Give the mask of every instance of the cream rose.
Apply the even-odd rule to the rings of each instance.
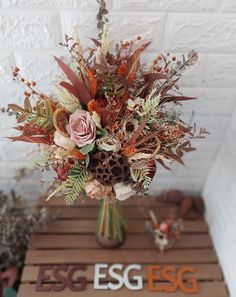
[[[68,151],[72,151],[75,146],[76,145],[74,141],[69,138],[66,137],[61,134],[57,131],[55,131],[54,136],[54,141],[56,145],[65,149]]]
[[[117,199],[121,201],[123,201],[131,197],[135,192],[133,188],[132,190],[132,188],[128,183],[127,185],[123,183],[118,183],[113,186],[116,196]]]
[[[69,123],[67,126],[67,132],[69,133],[71,140],[73,140],[79,147],[83,147],[93,142],[96,136],[96,125],[94,121],[92,119],[89,113],[89,112],[82,110],[77,110],[76,112],[71,115],[69,119]]]
[[[97,140],[96,142],[100,150],[109,151],[118,152],[121,148],[121,146],[120,141],[112,136],[109,135]]]

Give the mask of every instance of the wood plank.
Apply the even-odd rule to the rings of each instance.
[[[55,235],[33,235],[30,244],[29,249],[84,249],[88,248],[93,249],[99,249],[100,247],[96,240],[94,235]],[[180,239],[176,243],[174,249],[193,248],[212,248],[212,240],[208,234],[193,234],[195,235],[187,234],[183,234]],[[154,249],[153,241],[150,235],[135,235],[129,234],[125,242],[120,249]]]
[[[217,263],[217,257],[214,250],[210,249],[198,250],[171,250],[163,254],[156,250],[134,250],[131,252],[124,250],[95,250],[96,251],[89,249],[85,250],[70,250],[68,253],[63,250],[31,250],[27,252],[25,263],[28,264],[61,264],[65,263],[69,264],[82,263],[88,264],[101,263],[121,263],[126,264],[130,263],[151,264],[156,263],[161,264],[163,263],[168,264],[192,264],[197,263],[201,264],[206,263]]]
[[[157,296],[166,297],[186,297],[187,295],[179,291],[172,293],[160,293],[152,292],[148,291],[146,285],[144,290],[140,291],[131,291],[125,288],[118,291],[114,291],[94,290],[91,284],[87,286],[87,290],[80,292],[72,292],[67,289],[61,292],[35,292],[35,285],[30,285],[24,284],[26,285],[21,285],[18,295],[18,297],[44,297],[50,295],[50,297],[77,297],[78,295],[81,297],[114,297],[151,297]],[[199,283],[199,291],[197,294],[198,297],[228,297],[227,293],[226,288],[223,282],[216,283],[210,282],[206,282],[204,283]]]
[[[210,264],[206,265],[198,264],[194,264],[196,265],[191,265],[195,270],[194,274],[194,278],[201,281],[203,280],[206,281],[221,281],[223,278],[221,270],[219,265],[217,264]],[[21,281],[24,283],[32,283],[37,281],[39,269],[40,266],[25,266],[24,268],[22,277]],[[88,282],[93,282],[94,278],[94,265],[89,265],[86,271],[82,275],[86,277]],[[137,273],[142,276],[144,281],[147,281],[147,265],[144,265],[141,273]],[[53,282],[57,282],[53,276],[52,271],[48,270],[46,274],[51,277],[50,278],[50,282],[55,283]],[[184,274],[182,279],[186,280],[189,278],[189,274]],[[175,265],[176,268],[180,268],[182,266],[180,265]],[[109,276],[104,280],[110,280]],[[130,278],[132,279],[133,274],[130,274]]]
[[[166,203],[162,202],[158,202],[157,198],[156,196],[152,196],[148,195],[150,196],[138,196],[131,199],[127,199],[120,204],[127,206],[143,206],[150,205],[148,206],[155,205],[164,206],[173,205]],[[47,206],[65,206],[65,200],[63,196],[59,195],[58,196],[54,196],[52,199],[47,202],[46,201],[46,196],[41,197],[39,200],[38,205],[46,207]],[[84,197],[80,197],[73,206],[74,207],[78,207],[82,205],[90,206],[99,205],[100,202],[97,200]]]
[[[48,207],[48,212],[59,219],[96,219],[98,216],[98,211],[99,211],[97,206],[82,206],[80,207]],[[127,206],[123,207],[122,210],[123,214],[126,219],[134,219],[145,220],[150,218],[149,213],[149,209],[152,209],[157,215],[160,219],[166,218],[170,215],[171,211],[176,211],[178,214],[178,208],[174,205],[170,207],[163,207],[155,206],[149,207]],[[201,219],[203,218],[202,215],[193,210],[189,212],[188,216],[188,220]]]
[[[54,220],[56,221],[51,221],[48,225],[47,229],[41,229],[36,233],[47,234],[51,234],[55,233],[60,234],[83,234],[90,233],[94,234],[96,229],[96,225],[97,221],[95,220]],[[206,224],[203,220],[198,220],[196,221],[184,221],[184,229],[183,233],[204,233],[208,232],[208,228]],[[127,233],[136,233],[141,234],[146,233],[145,223],[142,221],[127,220]]]

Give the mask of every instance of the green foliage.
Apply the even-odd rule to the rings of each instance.
[[[71,205],[75,202],[79,195],[83,193],[84,191],[85,186],[85,182],[90,179],[90,174],[87,170],[80,167],[80,165],[76,164],[75,164],[69,172],[68,177],[66,181],[64,181],[62,185],[65,193],[65,198],[66,204]]]
[[[86,155],[94,149],[96,144],[95,141],[93,142],[92,143],[87,145],[80,149],[78,150],[84,155]]]
[[[17,122],[19,123],[23,122],[27,120],[32,122],[35,124],[40,126],[44,128],[50,128],[53,124],[53,112],[51,104],[50,99],[47,99],[39,101],[35,107],[36,108],[33,108],[30,101],[28,97],[26,97],[24,102],[24,106],[22,107],[16,104],[9,104],[9,108],[18,113],[19,113],[19,118],[18,116]]]

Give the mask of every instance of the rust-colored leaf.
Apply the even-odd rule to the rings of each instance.
[[[132,135],[130,139],[127,144],[127,145],[131,146],[129,145],[135,145],[137,139],[140,135],[144,129],[148,121],[150,115],[148,113],[146,116],[139,126],[136,130]]]
[[[76,89],[77,89],[79,97],[80,102],[83,104],[87,105],[90,99],[90,95],[86,87],[81,81],[77,75],[75,74],[73,70],[60,59],[56,57],[54,57],[59,66],[63,71]]]
[[[21,136],[9,137],[7,138],[13,141],[13,142],[15,141],[19,141],[32,143],[43,144],[48,144],[48,145],[52,144],[49,137],[47,136],[40,136],[36,135],[38,136],[26,135],[19,135]]]

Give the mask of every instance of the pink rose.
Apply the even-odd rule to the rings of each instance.
[[[77,110],[76,112],[71,115],[69,119],[69,123],[67,126],[67,132],[69,133],[70,137],[79,147],[83,147],[93,142],[96,136],[96,125],[94,121],[92,119],[89,113],[89,112],[82,110]]]

